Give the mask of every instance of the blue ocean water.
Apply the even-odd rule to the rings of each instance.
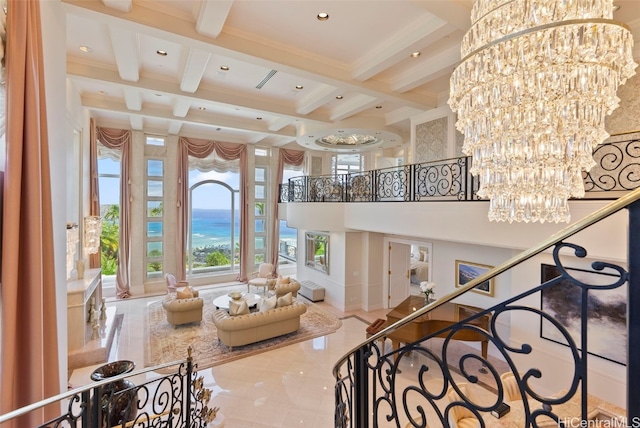
[[[230,245],[231,239],[230,233],[231,217],[231,210],[211,209],[193,209],[192,220],[192,244],[193,248],[209,246],[224,245]],[[292,242],[296,242],[297,230],[287,227],[282,222],[280,230],[280,239]],[[236,211],[234,222],[234,233],[237,240],[239,233],[239,212]]]

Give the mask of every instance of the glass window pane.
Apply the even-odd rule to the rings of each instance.
[[[149,180],[147,183],[147,196],[152,197],[162,197],[163,195],[163,183],[164,182],[160,181]]]
[[[263,254],[256,254],[255,257],[255,261],[256,265],[260,265],[259,264],[264,262],[265,260],[265,255]]]
[[[163,222],[159,221],[157,222],[147,222],[147,237],[162,237]]]
[[[266,156],[268,155],[268,151],[267,149],[257,148],[255,150],[255,155],[258,156]]]
[[[258,182],[265,182],[265,178],[266,172],[264,168],[256,168],[255,171],[255,181]]]
[[[163,215],[163,203],[160,201],[148,201],[147,204],[147,216],[150,217],[162,217]]]
[[[155,176],[162,177],[163,175],[163,162],[162,160],[152,159],[148,159],[147,162],[147,175],[150,176]]]
[[[163,255],[162,246],[162,242],[148,242],[147,245],[147,257],[152,258],[162,257]]]
[[[265,211],[265,203],[263,202],[257,202],[255,205],[255,215],[258,216],[263,216],[266,214]]]
[[[264,225],[265,221],[263,220],[256,220],[255,223],[255,232],[261,233],[259,232],[264,232]]]
[[[261,250],[265,248],[265,238],[263,237],[256,237],[255,240],[255,249],[257,250]]]
[[[265,186],[263,185],[256,185],[255,188],[255,198],[258,199],[264,199],[265,197]]]
[[[101,207],[108,205],[119,205],[120,185],[120,178],[106,177],[99,177],[99,183],[100,195],[99,195]],[[101,212],[101,215],[104,216],[105,212]]]
[[[158,278],[162,277],[163,266],[162,262],[150,262],[148,263],[147,264],[147,278]]]
[[[98,174],[113,174],[120,175],[120,161],[115,161],[109,158],[103,158],[97,160],[98,166]]]
[[[164,146],[164,139],[163,137],[159,137],[147,136],[146,139],[146,144],[149,145],[160,146]]]

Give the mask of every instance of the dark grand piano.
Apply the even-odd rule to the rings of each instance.
[[[448,302],[425,314],[386,336],[391,340],[394,351],[398,349],[400,343],[411,343],[417,341],[430,334],[438,331],[484,310],[473,306]],[[424,306],[424,297],[411,295],[388,313],[384,328],[396,322]],[[482,349],[481,354],[486,360],[488,349],[488,341],[485,336],[477,332],[469,330],[463,330],[457,332],[452,338],[456,340],[475,342],[480,341]],[[491,318],[491,314],[486,314],[474,320],[469,324],[488,330],[489,322]],[[448,331],[436,337],[446,337],[450,332]]]

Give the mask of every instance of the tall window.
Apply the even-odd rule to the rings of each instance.
[[[164,251],[163,242],[165,234],[164,227],[164,178],[166,149],[164,137],[146,135],[145,140],[145,190],[144,195],[146,207],[145,228],[145,262],[147,279],[157,279],[162,277],[164,265]]]
[[[226,172],[222,173],[214,171],[202,172],[195,168],[191,168],[189,175],[189,200],[190,208],[189,229],[187,245],[187,271],[188,275],[199,274],[209,274],[234,272],[239,270],[240,239],[239,175],[237,172]]]
[[[364,169],[364,157],[359,154],[338,154],[332,157],[332,162],[331,166],[333,174],[344,174],[363,171]]]
[[[297,259],[297,229],[288,227],[286,220],[280,220],[279,235],[279,264],[295,264]],[[287,184],[290,178],[302,175],[302,168],[290,166],[286,165],[283,171],[283,179],[281,184]]]
[[[120,192],[120,162],[117,157],[102,145],[98,145],[99,151],[98,162],[98,174],[100,205],[100,215],[103,219],[103,223],[101,239],[101,267],[103,276],[111,276],[115,275],[117,266],[119,242]]]
[[[268,253],[267,243],[269,239],[268,234],[269,205],[268,204],[268,179],[269,175],[268,160],[269,150],[262,148],[256,148],[255,153],[255,160],[256,166],[254,170],[254,201],[255,205],[254,210],[254,219],[255,217],[254,232],[255,242],[254,246],[255,264],[256,266],[267,261]]]

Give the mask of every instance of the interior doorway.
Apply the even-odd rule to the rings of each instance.
[[[420,282],[426,281],[430,283],[432,276],[432,243],[392,238],[385,238],[385,265],[386,271],[383,294],[386,298],[383,303],[383,308],[392,308],[396,306],[411,294],[413,289],[417,295]]]

